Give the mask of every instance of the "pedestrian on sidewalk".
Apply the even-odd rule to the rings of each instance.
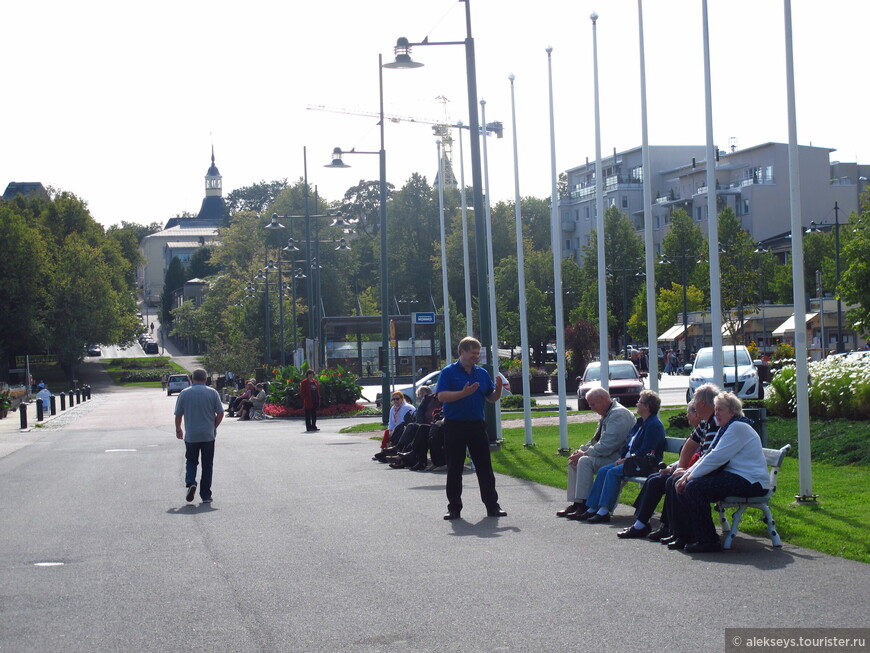
[[[502,393],[502,379],[497,374],[495,385],[485,369],[476,365],[480,357],[481,343],[474,338],[466,337],[461,340],[458,347],[459,359],[443,369],[439,377],[436,394],[443,405],[445,446],[448,467],[447,472],[446,490],[448,501],[448,512],[444,516],[445,520],[459,519],[462,506],[462,476],[467,449],[476,472],[482,500],[490,517],[507,516],[499,506],[484,416],[484,401],[498,402]]]
[[[306,378],[300,383],[300,393],[302,397],[306,429],[306,432],[316,432],[320,430],[316,424],[317,416],[317,412],[320,402],[319,385],[316,379],[314,370],[310,369],[306,371]]]
[[[177,438],[184,440],[186,451],[186,502],[192,502],[196,494],[197,486],[196,478],[198,465],[201,457],[202,469],[199,486],[200,494],[203,503],[212,503],[212,474],[216,431],[224,416],[223,404],[217,391],[206,385],[207,375],[206,370],[199,368],[192,372],[192,385],[179,392],[174,412]],[[182,418],[184,422],[184,431],[182,427]]]

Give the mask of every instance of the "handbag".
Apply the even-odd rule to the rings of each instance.
[[[646,477],[657,471],[659,462],[654,452],[638,455],[632,455],[625,460],[623,466],[623,475],[626,477]]]

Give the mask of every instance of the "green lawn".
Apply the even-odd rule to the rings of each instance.
[[[772,503],[772,511],[783,541],[844,558],[870,563],[870,539],[866,534],[866,524],[870,523],[870,423],[844,420],[812,420],[812,491],[819,496],[819,501],[797,503],[794,498],[800,491],[797,446],[796,419],[770,418],[768,422],[768,447],[778,448],[789,442],[793,448],[780,470],[777,491]],[[523,427],[503,429],[504,443],[492,455],[494,468],[497,472],[562,489],[566,488],[566,457],[558,453],[560,439],[558,426],[536,426],[533,430],[534,446],[524,447],[525,432]],[[740,524],[740,531],[764,538],[768,537],[761,511],[749,509],[745,512]],[[573,449],[585,443],[593,436],[596,426],[594,422],[568,425],[568,445]],[[384,428],[379,421],[343,428],[342,432],[371,432],[379,438]],[[664,409],[660,415],[670,437],[687,437],[688,429],[668,428],[669,417],[682,411]],[[637,485],[628,484],[621,495],[621,502],[631,506],[638,493]],[[666,461],[675,460],[675,455],[666,455]],[[516,413],[502,413],[504,417]]]

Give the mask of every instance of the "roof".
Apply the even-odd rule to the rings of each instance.
[[[773,335],[783,335],[787,332],[795,332],[795,315],[793,314],[772,332]],[[805,322],[808,322],[817,316],[817,313],[805,313],[806,318]]]
[[[657,338],[658,341],[663,342],[668,342],[672,341],[676,339],[683,334],[684,328],[684,324],[678,324],[673,326],[664,333]],[[691,327],[695,323],[690,323],[686,326]]]
[[[3,194],[2,199],[6,201],[11,200],[19,194],[24,196],[31,195],[35,195],[45,199],[49,199],[48,193],[41,182],[10,182],[7,186]]]

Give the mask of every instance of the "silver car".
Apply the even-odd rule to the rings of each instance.
[[[684,366],[687,370],[691,368],[689,383],[686,396],[687,402],[691,400],[696,389],[706,383],[713,383],[722,388],[733,392],[742,399],[764,399],[764,390],[754,363],[747,348],[742,345],[730,345],[723,347],[722,356],[724,379],[714,379],[714,368],[713,347],[707,347],[699,349],[693,364]]]

